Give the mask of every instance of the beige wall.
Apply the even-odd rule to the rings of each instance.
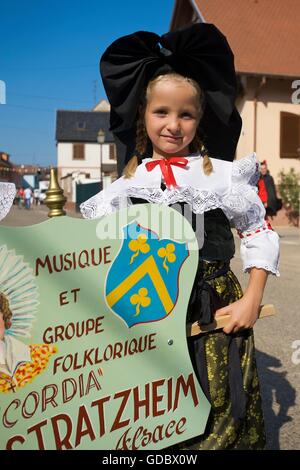
[[[300,115],[300,104],[293,104],[291,100],[292,93],[295,91],[291,86],[293,80],[267,78],[266,82],[261,88],[258,94],[257,111],[257,129],[256,152],[260,161],[266,159],[271,173],[277,183],[278,178],[278,174],[281,169],[288,171],[293,166],[300,174],[300,159],[285,159],[280,158],[280,112],[283,111],[294,113]],[[246,90],[246,94],[237,104],[240,113],[243,121],[243,125],[241,135],[237,149],[237,159],[254,152],[254,95],[261,78],[248,77],[245,82]]]
[[[117,161],[109,158],[110,154],[109,150],[110,144],[103,144],[101,149],[100,144],[96,143],[85,143],[85,160],[73,160],[73,143],[63,143],[59,142],[57,145],[57,164],[60,177],[78,171],[86,172],[90,174],[90,178],[100,180],[100,161],[102,157],[102,164],[116,164]],[[101,154],[101,150],[102,149],[102,155]]]

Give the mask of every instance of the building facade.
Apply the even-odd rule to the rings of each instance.
[[[13,164],[10,161],[10,157],[8,153],[1,151],[0,152],[0,181],[7,182],[15,182],[15,177]]]
[[[116,147],[112,133],[109,130],[109,111],[102,101],[93,111],[57,111],[56,130],[58,177],[65,194],[68,200],[68,206],[73,208],[76,204],[76,184],[86,184],[98,182],[97,190],[107,187],[112,181],[117,178],[117,160]]]
[[[299,55],[300,33],[300,2],[275,0],[271,2],[267,0],[252,1],[246,0],[233,1],[227,0],[176,0],[171,21],[171,30],[197,22],[213,23],[224,33],[235,55],[235,65],[240,86],[240,93],[237,99],[237,106],[243,121],[242,130],[236,154],[238,159],[255,151],[260,161],[266,160],[270,171],[277,183],[280,170],[288,171],[292,166],[298,173],[300,169],[300,66]]]

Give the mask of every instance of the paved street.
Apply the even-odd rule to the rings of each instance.
[[[35,224],[42,222],[48,219],[47,213],[48,215],[49,210],[46,205],[32,205],[30,210],[27,210],[24,208],[19,209],[18,207],[14,205],[11,210],[7,216],[0,224],[0,225],[13,226],[23,226]],[[73,217],[81,217],[80,213],[76,213],[72,211],[67,211],[67,215]]]
[[[300,395],[300,328],[299,324],[300,316],[299,310],[300,300],[300,230],[292,227],[280,227],[276,229],[281,237],[281,247],[280,278],[270,277],[266,288],[264,302],[274,304],[277,312],[276,316],[258,321],[255,327],[258,366],[260,374],[269,449],[300,449],[300,411],[299,407]],[[9,215],[1,224],[6,225],[29,225],[41,222],[47,219],[47,213],[48,209],[44,206],[38,206],[28,211],[14,207]],[[246,285],[248,276],[241,273],[241,261],[238,254],[231,264],[243,287]],[[298,356],[293,348],[293,342],[298,341]],[[79,214],[69,213],[67,215],[79,216]],[[294,352],[294,364],[292,358]]]
[[[300,327],[299,323],[300,317],[300,290],[299,286],[300,274],[300,230],[296,228],[276,227],[277,231],[281,237],[280,278],[269,277],[265,292],[264,303],[274,303],[277,312],[276,316],[259,320],[255,327],[257,355],[261,384],[268,442],[268,448],[273,449],[300,449]],[[244,288],[247,282],[247,275],[241,273],[241,262],[238,256],[232,261],[232,267]],[[292,348],[293,342],[298,340],[298,364],[293,364],[292,355],[296,356],[296,349]]]

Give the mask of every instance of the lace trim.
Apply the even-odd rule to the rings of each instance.
[[[256,190],[247,184],[233,184],[230,192],[223,197],[211,191],[198,189],[192,187],[188,187],[162,190],[159,188],[151,188],[131,187],[127,188],[126,193],[127,197],[136,197],[141,198],[153,203],[170,205],[179,202],[186,202],[195,214],[202,214],[210,210],[217,209],[221,209],[229,220],[233,219],[237,229],[241,232],[254,231],[263,226],[264,222],[265,209],[257,195]]]
[[[122,195],[118,195],[111,199],[107,198],[103,193],[99,193],[85,202],[80,205],[80,210],[84,218],[88,219],[92,219],[99,218],[103,216],[108,215],[114,212],[123,208],[127,208],[130,204],[130,202],[127,198]]]
[[[222,198],[215,193],[205,190],[199,190],[189,186],[190,187],[167,189],[163,190],[159,188],[151,188],[131,187],[127,188],[126,193],[127,197],[135,197],[144,199],[152,203],[171,205],[180,202],[186,202],[195,214],[201,214],[209,210],[218,208],[222,208]]]
[[[147,200],[151,203],[171,205],[180,202],[186,202],[195,214],[202,214],[206,211],[221,208],[229,220],[233,219],[237,229],[241,232],[252,231],[261,227],[264,219],[265,210],[258,197],[256,188],[251,186],[259,175],[256,155],[253,154],[238,161],[233,162],[232,173],[232,185],[229,189],[226,195],[221,196],[214,192],[188,186],[180,188],[165,189],[131,186],[124,188],[122,194],[109,194],[105,191],[93,197],[80,206],[81,212],[85,218],[95,218],[110,214],[116,210],[127,207],[130,203],[129,197],[135,197]]]
[[[13,203],[16,191],[15,185],[12,183],[4,183],[0,182],[0,220],[2,220],[8,213]]]
[[[266,263],[263,263],[257,262],[255,263],[251,263],[246,265],[243,269],[244,273],[249,272],[250,269],[254,268],[263,269],[275,275],[277,276],[275,277],[280,277],[280,273],[277,268]]]
[[[225,197],[223,202],[224,212],[229,219],[233,219],[236,228],[241,232],[254,231],[263,226],[265,214],[265,209],[257,194],[256,189],[247,184],[243,183],[244,184],[233,184],[229,195]]]
[[[152,188],[130,187],[125,190],[121,195],[115,195],[109,198],[102,193],[100,193],[82,204],[80,208],[84,218],[98,218],[109,214],[115,211],[129,206],[131,201],[127,198],[134,197],[144,199],[151,203],[171,205],[180,202],[186,202],[195,214],[202,214],[206,211],[221,208],[229,220],[233,218],[237,228],[242,232],[259,228],[262,224],[264,219],[264,209],[259,200],[255,192],[245,184],[241,186],[233,185],[232,191],[225,196],[221,196],[211,191],[198,189],[191,187],[168,189]]]
[[[239,160],[233,161],[232,172],[232,181],[236,183],[243,182],[243,183],[247,182],[251,185],[255,186],[260,176],[259,167],[260,166],[255,153],[250,155]]]

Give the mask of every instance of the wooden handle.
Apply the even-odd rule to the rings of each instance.
[[[214,322],[208,325],[200,327],[198,322],[192,323],[187,324],[187,336],[193,336],[205,333],[213,330],[222,329],[228,324],[230,320],[230,316],[226,315],[223,315],[214,320]],[[259,315],[259,319],[275,315],[275,309],[273,304],[267,304],[260,307]]]

